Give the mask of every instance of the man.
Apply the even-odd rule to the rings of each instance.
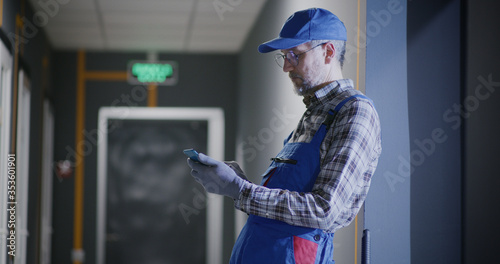
[[[280,50],[276,57],[279,66],[289,75],[298,95],[303,96],[307,109],[293,133],[288,137],[282,150],[273,160],[268,170],[264,174],[260,186],[246,180],[242,171],[233,163],[222,163],[200,153],[200,162],[205,165],[188,160],[194,178],[204,186],[207,191],[228,196],[234,199],[236,208],[249,214],[247,222],[240,234],[233,249],[230,263],[333,263],[333,234],[337,230],[348,225],[356,216],[366,197],[381,150],[379,118],[371,101],[353,88],[353,81],[342,78],[342,66],[345,52],[346,30],[344,24],[333,14],[327,10],[315,8],[296,12],[285,23],[278,38],[259,45],[259,52],[264,53]]]

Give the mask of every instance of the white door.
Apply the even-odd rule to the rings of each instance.
[[[14,259],[14,264],[25,264],[26,260],[27,238],[29,234],[28,229],[28,203],[29,169],[30,117],[30,104],[31,98],[30,83],[28,78],[24,71],[20,69],[19,74],[18,110],[17,117],[16,154],[16,227],[16,255]]]
[[[8,228],[8,213],[7,209],[10,205],[7,198],[8,196],[7,186],[8,182],[8,158],[12,159],[16,157],[9,157],[11,145],[10,147],[11,111],[11,95],[12,89],[11,85],[12,63],[12,57],[3,42],[0,42],[0,173],[0,239],[2,245],[4,241],[9,245],[11,240],[7,240]],[[7,261],[8,248],[6,246],[0,246],[0,263],[6,263]],[[14,254],[12,250],[10,254]]]

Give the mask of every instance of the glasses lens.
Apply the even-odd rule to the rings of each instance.
[[[279,67],[283,67],[284,63],[284,56],[281,54],[276,54],[275,56],[275,60]]]
[[[285,63],[285,57],[291,65],[296,66],[298,65],[298,58],[292,51],[289,52],[285,54],[281,54],[279,53],[275,55],[275,60],[279,67],[283,67]]]
[[[288,60],[293,66],[297,66],[298,64],[298,59],[297,55],[296,55],[291,51],[286,54],[287,61]]]

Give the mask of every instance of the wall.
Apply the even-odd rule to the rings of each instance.
[[[78,101],[83,99],[85,112],[83,122],[86,133],[85,141],[89,143],[84,153],[84,161],[83,190],[84,194],[83,207],[83,246],[88,264],[95,260],[96,198],[97,147],[94,143],[99,108],[105,106],[148,106],[147,87],[128,84],[124,79],[117,80],[105,79],[85,82],[85,93],[77,97],[77,75],[78,53],[71,51],[56,51],[53,57],[53,70],[55,109],[55,161],[68,159],[75,162],[76,155],[75,124],[82,121],[77,113]],[[169,54],[159,54],[157,59],[178,61],[179,67],[179,80],[176,86],[159,86],[156,105],[174,107],[220,107],[224,109],[226,129],[225,134],[225,160],[234,160],[235,140],[235,129],[237,125],[237,107],[236,103],[237,83],[237,55]],[[70,263],[73,245],[73,232],[75,200],[74,190],[79,184],[75,184],[75,177],[54,182],[54,218],[53,263]],[[147,56],[143,53],[84,52],[85,64],[85,71],[110,72],[125,72],[129,60],[145,60]],[[232,247],[234,209],[232,200],[226,199],[224,225],[224,261],[227,263]]]
[[[40,217],[39,213],[41,190],[42,147],[43,103],[44,99],[50,99],[51,89],[50,81],[51,47],[43,30],[43,26],[33,23],[33,11],[27,0],[20,1],[2,1],[2,12],[0,16],[2,34],[8,39],[13,55],[13,78],[17,78],[19,69],[24,69],[30,78],[31,86],[30,120],[29,161],[28,177],[29,183],[28,188],[28,215],[27,226],[29,234],[27,242],[26,252],[17,252],[18,255],[26,254],[26,263],[37,263],[40,247],[39,241],[40,237]],[[17,108],[4,110],[11,113],[11,121],[13,126],[17,117]],[[15,147],[17,143],[11,132],[11,146],[0,146],[4,148]],[[12,81],[13,89],[12,98],[13,103],[15,93],[18,89],[17,85]],[[16,63],[14,54],[18,55]],[[4,189],[0,191],[4,195]],[[12,149],[10,153],[16,152]],[[15,45],[17,39],[18,45]]]
[[[500,87],[500,69],[497,64],[500,60],[498,25],[500,25],[500,19],[497,13],[500,8],[500,2],[492,0],[471,0],[464,3],[465,10],[463,23],[467,31],[463,41],[466,46],[463,50],[464,54],[465,86],[463,101],[461,101],[464,132],[464,148],[465,172],[463,194],[464,207],[463,240],[464,263],[500,263],[500,256],[497,251],[499,243],[497,239],[500,235],[500,230],[497,226],[500,215],[498,208],[500,179],[498,169],[498,165],[500,161],[500,141],[498,137],[500,133],[500,95],[498,91]]]
[[[374,102],[380,117],[382,133],[382,154],[379,160],[379,164],[372,180],[372,185],[365,204],[365,227],[371,230],[371,257],[372,263],[410,263],[410,181],[405,171],[401,171],[401,157],[408,158],[410,150],[408,103],[407,64],[406,33],[407,5],[406,1],[377,0],[379,1],[367,1],[367,35],[371,37],[366,47],[367,58],[366,69],[366,93]]]
[[[500,142],[496,136],[500,131],[498,114],[500,110],[498,102],[500,98],[495,92],[499,84],[497,63],[500,58],[497,29],[500,22],[495,12],[500,7],[497,1],[414,1],[409,3],[408,28],[408,70],[411,148],[413,171],[411,177],[411,236],[412,262],[418,263],[432,259],[432,263],[498,263],[500,259],[494,250],[498,244],[495,239],[499,234],[498,229],[494,227],[499,216],[496,203],[500,198],[495,188],[499,183],[497,170],[495,166],[498,162]]]
[[[500,81],[499,72],[498,1],[490,0],[464,1],[411,1],[369,0],[361,13],[368,26],[360,48],[366,47],[366,93],[374,100],[382,122],[383,151],[366,204],[365,227],[372,231],[372,263],[478,263],[499,263],[500,259],[496,251],[498,231],[495,224],[499,218],[496,201],[500,200],[496,186],[500,185],[496,165],[499,161],[499,95],[496,91]],[[265,6],[240,55],[206,55],[160,54],[160,59],[176,59],[181,63],[181,83],[172,90],[159,90],[158,106],[220,106],[226,110],[226,159],[238,158],[254,181],[267,166],[269,158],[281,148],[281,141],[294,127],[304,108],[299,97],[294,95],[288,79],[274,63],[272,56],[257,54],[257,45],[276,36],[283,22],[294,11],[312,6],[302,1],[270,0]],[[19,27],[19,63],[30,73],[32,98],[31,103],[28,229],[27,263],[36,263],[39,255],[39,202],[41,183],[42,100],[47,98],[54,102],[56,115],[55,160],[64,159],[68,156],[68,147],[75,147],[75,118],[77,53],[73,51],[53,53],[41,26],[27,27],[34,16],[26,0],[16,1],[6,0],[3,4],[0,31],[14,41],[16,36],[16,15],[25,20],[25,27]],[[70,263],[73,243],[74,180],[54,181],[54,224],[52,263]],[[84,246],[88,264],[94,260],[95,200],[95,151],[86,158],[85,170],[84,231]],[[97,109],[101,106],[108,106],[123,94],[130,94],[131,86],[123,82],[99,82],[89,86],[85,126],[89,131],[95,127]],[[130,59],[146,59],[145,53],[103,53],[87,52],[87,70],[124,70],[124,64]],[[446,142],[436,144],[434,151],[410,175],[408,166],[417,151],[423,151],[421,142],[432,137],[435,128],[443,128],[447,137]],[[225,200],[224,263],[228,260],[234,240],[232,201]],[[356,24],[357,13],[330,1],[314,1],[315,5],[335,10],[348,27]],[[341,245],[337,244],[336,256],[348,251],[346,263],[352,263],[353,243]],[[357,79],[353,61],[346,64],[346,77]],[[245,152],[256,137],[263,139],[252,145],[258,154],[254,159]],[[401,12],[384,12],[397,9],[388,7],[398,3],[404,8]],[[279,130],[269,122],[273,118],[280,118]],[[358,32],[348,31],[350,43],[355,46],[353,37]],[[133,102],[140,106],[148,105],[146,100]],[[360,89],[364,88],[362,76],[359,80]],[[274,127],[273,134],[264,134]],[[237,152],[234,141],[240,144]]]
[[[460,104],[461,94],[461,29],[460,25],[461,13],[459,0],[443,0],[441,1],[413,1],[408,4],[408,97],[410,128],[410,156],[404,156],[411,169],[411,262],[417,263],[432,261],[432,263],[461,263],[461,193],[462,187],[461,130],[455,121],[457,114],[452,112],[454,104]]]
[[[357,25],[358,15],[358,3],[354,1],[309,1],[272,0],[267,2],[248,37],[240,54],[239,69],[239,122],[237,139],[238,151],[238,160],[251,180],[255,183],[260,183],[261,179],[260,175],[269,167],[269,159],[277,154],[283,146],[283,141],[295,127],[305,108],[301,97],[294,95],[293,87],[288,77],[274,61],[273,53],[261,54],[257,51],[258,45],[273,38],[277,37],[282,26],[288,17],[296,11],[313,7],[321,7],[329,10],[336,14],[346,25],[348,32],[348,47],[344,69],[344,77],[352,79],[360,90],[364,90],[364,45],[357,45],[357,33],[360,32],[362,44],[364,41],[364,28],[358,31]],[[358,239],[355,238],[356,229],[354,224],[337,232],[334,239],[335,249],[334,258],[337,263],[353,263],[360,260],[360,251],[358,246],[356,253],[355,243],[360,243],[360,238],[362,231],[362,216],[358,224]],[[365,2],[360,0],[359,13],[360,25],[364,25]],[[360,77],[356,75],[357,57],[357,47],[360,47]]]

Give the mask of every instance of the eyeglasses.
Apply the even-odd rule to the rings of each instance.
[[[317,47],[329,42],[324,42],[326,43],[322,43],[311,48],[310,49],[299,54],[296,54],[292,51],[290,51],[285,54],[281,54],[279,53],[275,55],[275,60],[279,67],[283,68],[283,67],[285,63],[285,58],[287,59],[289,63],[293,66],[297,66],[299,63],[299,56],[300,56],[312,50]]]

